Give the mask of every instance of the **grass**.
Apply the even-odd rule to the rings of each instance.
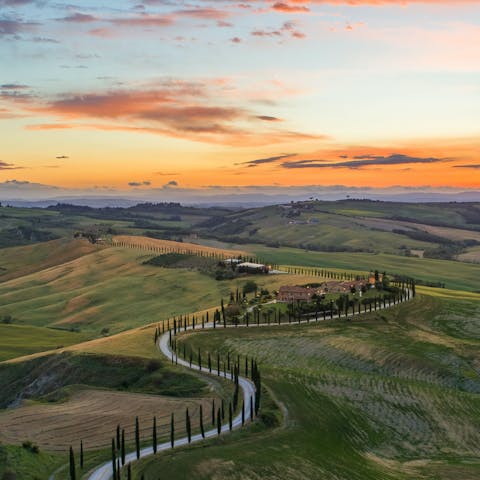
[[[0,281],[2,282],[43,270],[52,267],[60,265],[96,251],[101,247],[90,244],[86,239],[79,239],[73,240],[66,238],[59,239],[32,245],[0,249]]]
[[[13,325],[4,325],[0,324],[0,361],[13,358],[20,356],[42,351],[60,348],[84,341],[87,337],[80,333],[41,327]]]
[[[244,248],[250,251],[272,263],[288,265],[310,266],[322,268],[346,270],[367,271],[376,270],[385,271],[389,274],[400,274],[410,276],[428,282],[441,282],[445,284],[446,288],[471,291],[480,291],[478,279],[480,278],[480,264],[467,264],[446,260],[425,259],[385,254],[351,253],[344,252],[340,253],[315,252],[289,248],[278,248],[274,249],[258,245],[244,245]]]
[[[232,351],[242,355],[257,356],[263,381],[286,412],[284,427],[242,436],[225,437],[221,443],[191,448],[175,456],[164,455],[141,462],[135,469],[135,479],[145,472],[147,479],[196,477],[200,479],[229,478],[295,479],[314,478],[359,480],[378,479],[476,479],[480,473],[479,451],[480,431],[480,381],[478,373],[480,338],[480,321],[478,296],[466,293],[422,289],[421,294],[412,302],[349,322],[335,321],[299,326],[200,333],[184,337],[191,347],[206,350]]]
[[[219,281],[195,269],[185,268],[162,268],[142,264],[154,255],[135,249],[113,247],[100,249],[70,261],[7,281],[0,284],[1,305],[0,316],[11,315],[17,325],[29,325],[55,327],[80,331],[91,337],[115,333],[155,322],[178,315],[218,306],[222,297],[227,298],[231,290],[241,287],[251,277],[261,286],[274,289],[285,283],[306,283],[313,280],[308,276],[255,276]]]
[[[68,460],[66,455],[47,453],[41,450],[39,453],[35,453],[30,450],[17,445],[0,445],[0,478],[7,480],[13,480],[17,479],[26,480],[30,480],[47,479],[51,473],[62,465]]]

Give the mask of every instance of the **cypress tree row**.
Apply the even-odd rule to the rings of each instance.
[[[137,415],[135,422],[135,436],[136,454],[138,460],[140,457],[140,437],[139,420]]]
[[[74,454],[72,446],[70,446],[69,453],[69,464],[70,480],[76,480],[76,474],[75,461]]]

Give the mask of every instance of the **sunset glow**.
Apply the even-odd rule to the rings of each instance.
[[[480,188],[480,1],[417,0],[319,0],[253,1],[209,0],[165,2],[161,0],[84,2],[74,5],[24,0],[0,0],[0,123],[1,127],[0,182],[49,185],[65,189],[134,190],[276,185],[280,186],[327,185],[386,187],[394,185],[469,188]]]

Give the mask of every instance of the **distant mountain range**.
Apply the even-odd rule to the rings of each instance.
[[[173,201],[192,206],[222,206],[236,208],[254,207],[288,203],[292,201],[302,201],[315,198],[321,200],[332,201],[350,198],[374,200],[392,202],[418,203],[441,202],[480,202],[480,191],[445,192],[425,191],[413,191],[398,193],[391,193],[384,191],[380,193],[373,189],[369,192],[354,192],[350,195],[339,191],[320,191],[315,194],[312,190],[307,193],[296,192],[291,194],[285,193],[233,193],[224,194],[200,193],[196,190],[180,189],[174,192],[161,193],[138,196],[86,195],[55,196],[44,199],[30,199],[6,197],[5,192],[0,192],[0,201],[4,204],[19,207],[31,207],[44,208],[61,203],[68,203],[74,205],[89,206],[94,208],[111,207],[129,207],[147,201],[156,202]]]

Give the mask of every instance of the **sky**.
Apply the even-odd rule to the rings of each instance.
[[[339,185],[354,188],[479,189],[480,181],[480,1],[470,0],[208,0],[80,1],[73,3],[44,0],[0,0],[0,190],[14,190],[18,198],[30,191],[145,192],[248,188],[279,188]]]

